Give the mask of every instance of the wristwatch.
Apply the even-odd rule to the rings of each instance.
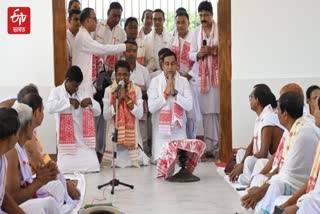
[[[173,94],[171,94],[174,98],[178,93],[179,92],[175,89]]]

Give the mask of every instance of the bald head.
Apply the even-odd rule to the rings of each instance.
[[[284,94],[288,92],[294,92],[302,96],[303,100],[304,98],[304,94],[303,90],[298,84],[294,83],[290,83],[286,85],[281,88],[280,93],[280,97],[283,93]]]

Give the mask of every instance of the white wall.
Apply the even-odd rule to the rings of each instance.
[[[27,0],[11,0],[9,1],[1,1],[0,6],[0,55],[1,67],[0,90],[0,98],[10,95],[16,95],[20,88],[31,82],[35,84],[39,87],[40,93],[45,103],[51,88],[52,88],[54,84],[53,46],[52,0]],[[7,7],[30,7],[31,11],[31,33],[27,35],[11,35],[7,33]],[[45,111],[45,119],[42,126],[38,129],[39,136],[45,146],[45,151],[49,153],[55,153],[55,133],[54,118]]]
[[[319,11],[320,5],[320,0],[307,0],[303,1],[293,0],[240,0],[232,2],[232,111],[233,147],[246,146],[252,137],[255,113],[250,110],[248,96],[251,91],[253,86],[258,83],[265,83],[269,85],[276,97],[279,97],[279,89],[284,85],[291,82],[295,82],[301,85],[305,91],[311,84],[316,84],[320,85],[320,38],[320,30],[317,23],[320,19],[320,15]]]

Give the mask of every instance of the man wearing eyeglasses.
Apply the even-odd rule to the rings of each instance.
[[[153,13],[153,18],[154,28],[145,38],[145,50],[146,48],[145,55],[145,64],[150,73],[160,69],[160,66],[158,57],[158,53],[160,49],[165,48],[171,48],[171,46],[172,36],[168,33],[164,27],[165,17],[165,16],[164,12],[160,9],[155,9]]]
[[[72,64],[79,66],[83,73],[83,80],[79,88],[79,91],[82,91],[87,98],[93,98],[93,96],[96,91],[93,85],[93,81],[97,78],[97,72],[93,65],[93,58],[94,54],[96,55],[113,54],[122,54],[128,47],[132,47],[132,44],[102,44],[98,42],[93,39],[90,33],[95,32],[97,25],[97,20],[95,12],[92,8],[86,8],[81,12],[80,18],[81,26],[77,35],[76,36],[72,50]],[[98,145],[103,147],[104,143],[104,138],[100,136],[104,136],[104,132],[102,133],[96,133],[97,138],[96,141]],[[104,130],[105,123],[102,117],[102,125],[99,123],[96,128],[96,130]]]

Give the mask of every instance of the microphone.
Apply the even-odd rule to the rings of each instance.
[[[124,87],[125,83],[122,79],[121,81],[119,81],[118,85],[114,91],[114,92],[118,93],[121,88]]]
[[[205,40],[203,40],[202,45],[205,46],[207,45],[207,41]],[[202,57],[202,59],[203,61],[205,57]]]
[[[207,45],[207,41],[205,40],[204,39],[202,45],[205,46]]]

